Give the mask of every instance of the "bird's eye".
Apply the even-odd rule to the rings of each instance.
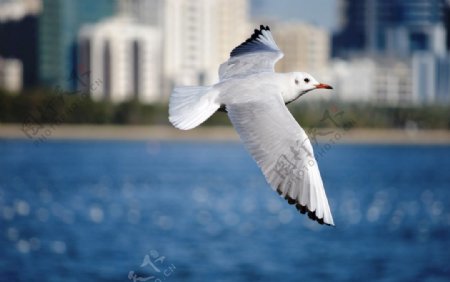
[[[299,83],[299,82],[296,78],[295,80],[295,84],[298,85]]]
[[[305,83],[309,83],[310,81],[310,79],[309,78],[305,78],[304,81]]]

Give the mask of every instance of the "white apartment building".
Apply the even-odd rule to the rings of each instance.
[[[89,92],[95,100],[109,100],[113,102],[120,102],[132,99],[137,99],[144,103],[151,103],[159,101],[161,97],[161,52],[160,47],[161,35],[158,29],[137,23],[127,17],[121,16],[107,19],[96,24],[84,26],[79,33],[79,67],[90,72],[89,82],[79,86],[82,88],[91,85]],[[92,87],[93,81],[100,82],[96,87]],[[83,69],[78,72],[83,73]]]
[[[164,8],[164,75],[166,79],[166,94],[175,85],[195,85],[210,84],[217,81],[219,64],[227,60],[232,49],[239,44],[249,36],[248,9],[248,0],[166,0]]]
[[[23,69],[22,62],[17,59],[5,59],[0,57],[0,88],[10,92],[17,93],[22,90],[23,82]]]
[[[330,83],[335,89],[333,94],[334,98],[342,101],[355,102],[361,101],[366,102],[373,100],[373,97],[376,90],[374,78],[376,75],[376,64],[371,58],[361,58],[350,61],[335,60],[331,63],[329,71],[332,78]]]
[[[141,24],[158,28],[161,33],[160,47],[162,51],[161,55],[162,91],[165,101],[175,85],[197,85],[212,84],[218,80],[218,68],[221,63],[227,60],[232,49],[238,45],[250,35],[251,31],[248,19],[249,5],[249,0],[118,0],[118,14],[132,17]]]
[[[217,31],[215,34],[215,39],[217,42],[216,64],[218,65],[228,60],[231,50],[239,45],[251,35],[254,29],[260,27],[250,23],[249,18],[250,9],[248,0],[216,0],[216,19]]]
[[[164,50],[164,74],[173,84],[180,85],[197,85],[211,82],[209,77],[214,66],[213,58],[215,54],[216,43],[213,39],[214,34],[217,30],[217,26],[213,24],[215,16],[213,12],[214,8],[214,2],[210,0],[166,0],[165,7]]]
[[[387,105],[410,105],[417,102],[413,94],[413,84],[412,84],[410,63],[408,60],[386,59],[383,60],[378,58],[360,57],[362,58],[354,58],[349,61],[337,60],[333,61],[329,70],[332,78],[332,84],[336,89],[334,94],[338,100],[349,102],[364,102]]]

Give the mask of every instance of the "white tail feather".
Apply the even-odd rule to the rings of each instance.
[[[176,127],[183,130],[188,130],[196,127],[206,120],[219,109],[220,105],[215,101],[219,93],[211,87],[179,87],[175,88],[170,98],[169,105],[169,121]]]

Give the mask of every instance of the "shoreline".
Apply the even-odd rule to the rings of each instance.
[[[192,130],[186,131],[179,130],[170,126],[135,125],[72,125],[68,124],[60,125],[44,125],[40,128],[30,126],[26,128],[21,124],[0,124],[0,139],[18,139],[29,140],[33,142],[41,140],[132,140],[140,141],[151,140],[161,141],[168,140],[193,141],[239,141],[239,137],[232,127],[222,126],[201,126]],[[311,139],[315,138],[319,142],[329,142],[347,144],[345,143],[378,144],[437,144],[450,145],[450,130],[412,130],[390,129],[367,129],[357,128],[349,130],[345,130],[340,128],[319,128],[314,136],[308,135]]]

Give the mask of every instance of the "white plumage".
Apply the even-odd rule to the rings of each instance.
[[[229,60],[221,65],[219,69],[220,82],[212,86],[204,87],[176,87],[172,93],[169,105],[169,119],[175,127],[185,130],[193,128],[202,123],[220,108],[226,110],[233,125],[250,153],[262,171],[268,183],[291,204],[294,204],[301,213],[307,213],[310,218],[322,224],[334,225],[333,220],[312,146],[306,134],[293,117],[285,105],[295,100],[305,93],[318,88],[332,89],[328,85],[319,83],[309,74],[300,72],[288,73],[274,73],[274,65],[283,55],[274,40],[268,27],[261,26],[250,38],[232,51]]]

